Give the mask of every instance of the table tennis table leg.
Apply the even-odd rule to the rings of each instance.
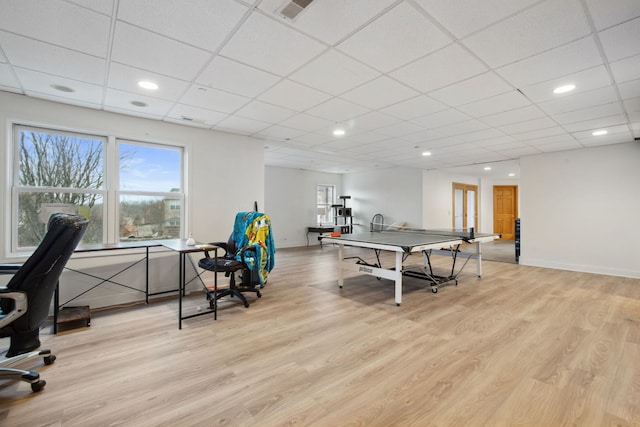
[[[481,242],[477,242],[476,245],[476,249],[477,269],[477,277],[481,277],[482,275],[482,259]]]
[[[396,252],[395,261],[395,302],[398,307],[402,301],[402,274],[403,256],[403,252]]]
[[[339,266],[338,273],[338,283],[340,288],[344,287],[343,286],[344,278],[344,245],[340,244],[338,247]]]

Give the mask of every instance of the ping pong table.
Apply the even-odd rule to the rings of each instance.
[[[458,277],[468,262],[472,258],[477,260],[477,276],[481,278],[482,272],[481,263],[482,259],[481,244],[499,238],[500,234],[486,233],[475,233],[473,228],[466,230],[396,230],[390,229],[343,235],[336,237],[323,237],[324,242],[338,244],[338,254],[340,265],[338,284],[342,288],[344,284],[344,268],[360,273],[395,281],[395,305],[400,305],[402,301],[402,286],[403,276],[413,277],[426,280],[434,294],[443,284],[454,281],[457,286]],[[451,260],[451,269],[445,274],[435,274],[430,258],[433,254],[450,256]],[[352,257],[345,257],[345,246],[349,246],[372,249],[377,259],[373,262],[368,262],[358,256]],[[381,251],[395,252],[395,266],[387,268],[383,267],[380,258]],[[422,265],[405,266],[404,263],[411,254],[422,252],[423,260]],[[462,252],[459,247],[464,243],[475,245],[475,252]],[[456,264],[459,258],[464,260],[463,265],[456,269]]]

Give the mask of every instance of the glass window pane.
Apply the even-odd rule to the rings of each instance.
[[[59,212],[77,214],[87,217],[91,221],[81,243],[101,243],[103,238],[103,226],[104,208],[102,195],[89,193],[57,192],[35,192],[23,191],[18,193],[18,249],[34,249],[42,239],[46,231],[46,225],[51,214]]]
[[[104,188],[104,141],[99,138],[46,131],[35,128],[25,128],[19,127],[17,131],[19,160],[18,182],[20,186],[40,187],[99,189]]]
[[[180,238],[180,233],[182,202],[180,200],[157,196],[122,195],[120,199],[120,212],[119,225],[120,241],[134,240],[169,239]]]
[[[146,145],[120,142],[119,147],[120,170],[119,181],[119,190],[134,191],[163,192],[181,192],[181,149],[156,147]]]

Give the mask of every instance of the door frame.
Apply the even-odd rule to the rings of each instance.
[[[467,191],[474,191],[474,204],[475,220],[473,225],[474,230],[478,231],[479,215],[478,204],[479,196],[478,189],[478,185],[468,184],[453,182],[452,185],[452,228],[456,229],[455,228],[456,208],[456,203],[455,194],[456,190],[463,190],[463,228],[466,224],[466,228],[470,227],[467,222]]]

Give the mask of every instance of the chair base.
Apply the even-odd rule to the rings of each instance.
[[[50,350],[37,350],[10,357],[0,361],[0,380],[5,380],[22,381],[30,383],[33,392],[37,392],[42,390],[46,384],[46,381],[42,380],[37,372],[29,370],[24,370],[13,367],[24,361],[42,356],[46,366],[51,364],[55,361],[56,356],[52,354]]]
[[[227,296],[238,297],[243,304],[246,309],[251,305],[243,294],[243,292],[255,292],[257,297],[261,298],[262,295],[259,289],[255,288],[246,288],[231,287],[223,289],[216,291],[216,300],[220,299]],[[213,297],[214,291],[209,291],[206,298],[210,300],[210,308],[213,308],[214,301]]]

